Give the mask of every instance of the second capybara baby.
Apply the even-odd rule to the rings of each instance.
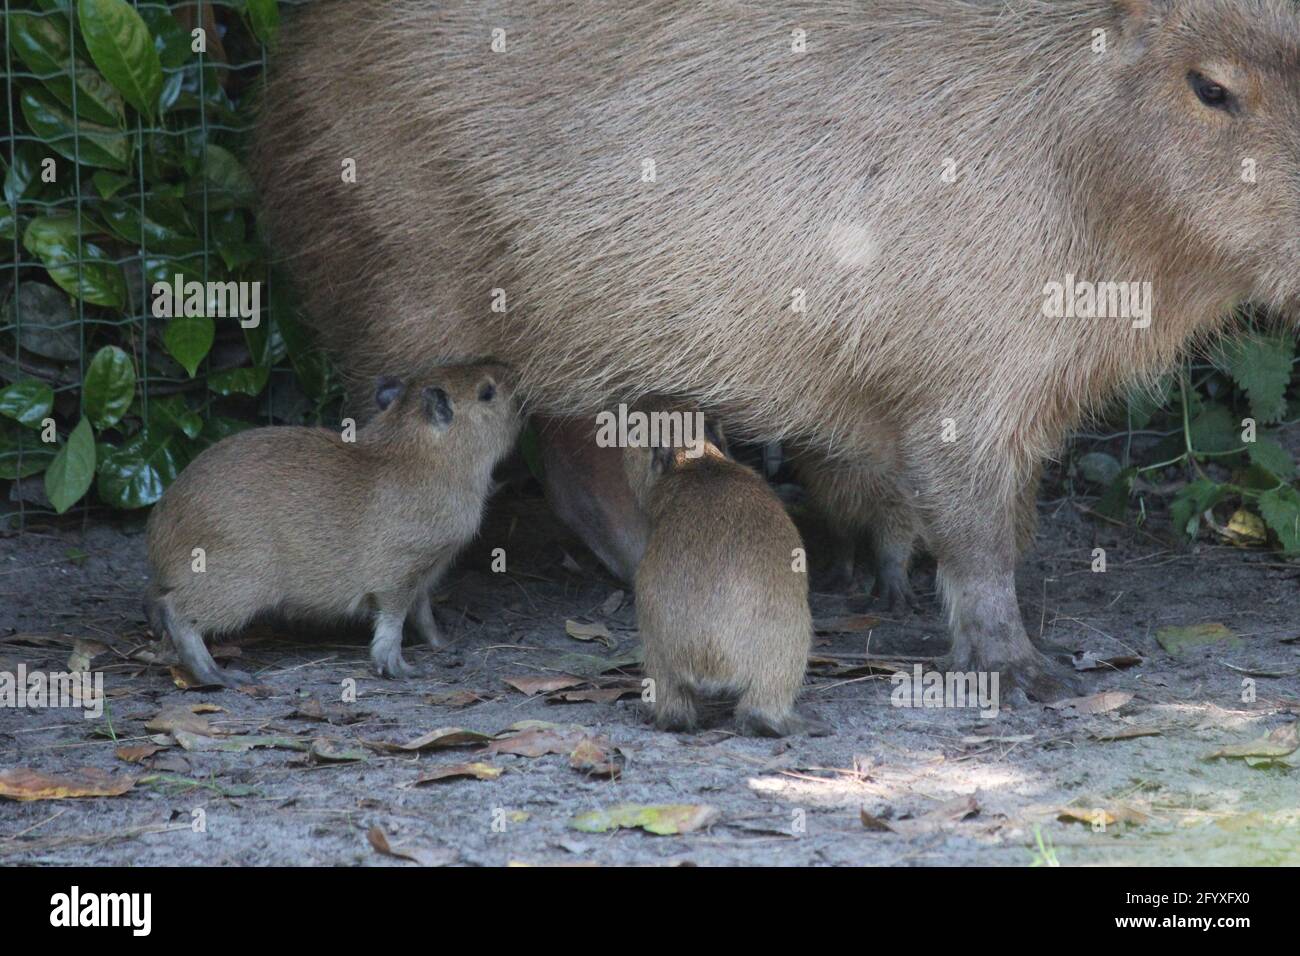
[[[435,647],[441,639],[429,605],[429,590],[478,531],[495,464],[510,452],[521,422],[513,394],[513,372],[499,364],[485,363],[442,368],[416,384],[383,377],[375,391],[378,414],[349,441],[325,428],[265,427],[233,434],[200,454],[168,489],[148,519],[148,555],[153,575],[145,605],[155,636],[170,638],[183,664],[205,685],[246,683],[247,675],[218,668],[204,644],[205,637],[236,632],[264,613],[331,620],[370,616],[374,628],[369,654],[379,675],[402,678],[417,673],[401,654],[403,624],[408,616],[423,638]]]
[[[624,450],[627,481],[649,524],[648,541],[634,578],[637,622],[644,647],[645,673],[654,683],[654,720],[660,730],[695,730],[701,709],[721,699],[734,704],[737,727],[749,735],[777,736],[822,731],[823,725],[796,712],[794,706],[804,675],[813,634],[801,538],[779,499],[757,472],[725,456],[715,435],[695,449],[682,446],[628,447]],[[652,414],[652,407],[640,403],[637,410]]]

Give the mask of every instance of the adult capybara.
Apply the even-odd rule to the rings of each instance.
[[[663,391],[698,403],[736,433],[762,440],[791,438],[845,461],[897,461],[892,499],[911,509],[937,565],[954,638],[948,668],[994,671],[1043,698],[1063,689],[1027,636],[1016,601],[1017,526],[1032,505],[1038,466],[1090,409],[1169,368],[1186,345],[1219,329],[1233,304],[1293,302],[1300,283],[1300,19],[1289,0],[811,0],[775,4],[671,0],[612,5],[589,2],[334,2],[314,4],[285,32],[254,162],[277,245],[297,273],[321,334],[357,381],[398,364],[492,354],[521,367],[521,387],[539,410],[559,417],[587,415],[610,402]],[[1103,293],[1062,303],[1062,289]],[[582,481],[581,454],[564,478]]]

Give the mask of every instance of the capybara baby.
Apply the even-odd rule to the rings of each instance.
[[[403,623],[407,616],[431,647],[442,642],[429,603],[429,590],[478,531],[495,464],[511,450],[521,421],[513,396],[513,372],[495,363],[443,367],[417,384],[381,378],[374,394],[379,413],[349,441],[327,428],[265,427],[234,434],[201,453],[169,488],[148,519],[148,554],[153,575],[145,605],[156,637],[170,637],[183,664],[203,683],[233,685],[247,681],[247,675],[219,669],[204,645],[204,637],[235,632],[264,612],[319,619],[372,618],[371,660],[381,676],[404,677],[417,673],[401,654]]]
[[[722,697],[735,702],[736,725],[746,734],[780,736],[821,727],[794,711],[794,702],[803,680],[813,632],[800,536],[774,492],[756,472],[726,457],[715,435],[695,452],[686,446],[628,446],[624,451],[628,484],[649,522],[649,537],[634,579],[637,622],[644,647],[645,674],[654,681],[654,720],[661,730],[694,730],[700,706]],[[649,414],[664,408],[639,403],[636,410]]]
[[[317,328],[355,382],[398,364],[491,354],[513,363],[540,413],[586,417],[614,401],[659,392],[683,397],[719,416],[730,432],[759,441],[800,440],[831,456],[894,462],[887,496],[907,508],[937,566],[953,639],[947,670],[997,672],[1039,698],[1061,695],[1065,679],[1029,641],[1016,600],[1015,571],[1039,466],[1090,411],[1171,368],[1190,345],[1223,329],[1235,305],[1283,306],[1300,295],[1300,16],[1291,0],[798,0],[780,3],[646,1],[614,6],[573,0],[313,3],[285,30],[253,164],[277,246],[297,271]],[[609,470],[573,465],[546,474],[604,500]],[[617,549],[619,508],[607,507],[583,527]]]

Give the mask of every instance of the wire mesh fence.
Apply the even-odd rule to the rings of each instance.
[[[20,530],[57,513],[103,507],[133,511],[154,502],[179,470],[205,445],[249,423],[320,419],[334,395],[327,364],[311,350],[257,233],[252,182],[240,159],[252,126],[256,97],[280,23],[275,0],[147,2],[143,0],[4,0],[3,204],[0,213],[0,482],[6,482],[0,529]]]

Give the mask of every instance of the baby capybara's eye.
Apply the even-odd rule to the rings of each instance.
[[[479,401],[488,402],[492,401],[496,393],[495,385],[489,380],[481,385],[478,394]]]

